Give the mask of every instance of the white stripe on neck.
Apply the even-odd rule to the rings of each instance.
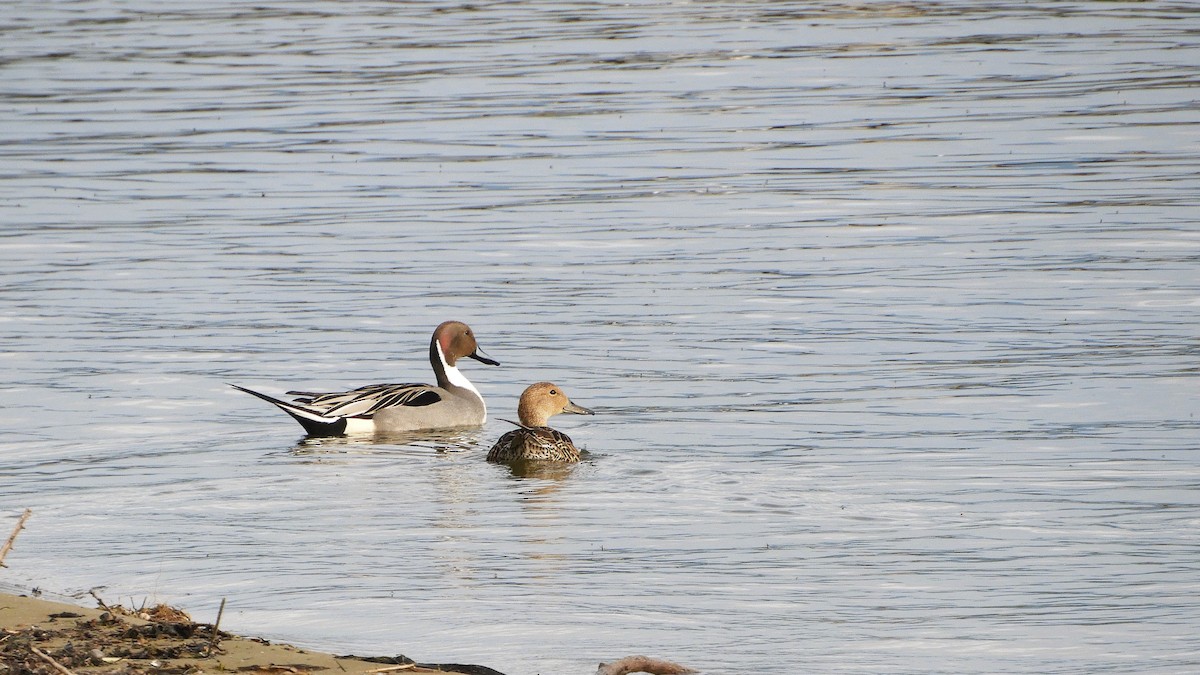
[[[477,388],[469,381],[467,377],[460,372],[457,367],[448,365],[439,341],[437,341],[436,345],[438,356],[441,361],[447,380],[451,385],[469,390],[475,394],[483,404],[483,399]],[[485,416],[486,414],[486,405],[484,402]]]

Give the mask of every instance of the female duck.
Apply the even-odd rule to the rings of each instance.
[[[528,387],[521,395],[518,408],[520,428],[505,433],[488,452],[487,462],[512,462],[522,460],[535,460],[565,462],[579,462],[581,452],[575,446],[569,436],[547,426],[548,418],[559,413],[595,415],[592,410],[573,404],[559,386],[548,382],[539,382]]]

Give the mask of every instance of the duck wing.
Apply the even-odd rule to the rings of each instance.
[[[522,427],[503,434],[488,453],[487,461],[496,462],[508,462],[520,460],[539,460],[572,462],[579,460],[579,453],[568,435],[548,427]]]
[[[547,459],[558,461],[578,461],[580,456],[579,452],[568,435],[557,430],[547,427],[535,429],[533,434],[537,440],[530,439],[531,444],[536,444]]]
[[[524,436],[529,431],[526,427],[512,430],[502,435],[491,448],[486,458],[488,462],[507,462],[519,459],[523,456]]]
[[[345,392],[322,393],[316,392],[288,391],[288,395],[297,397],[294,402],[319,410],[326,416],[347,417],[369,417],[381,409],[402,406],[426,406],[442,401],[442,396],[434,386],[420,383],[404,383],[402,384],[381,384],[369,385]]]

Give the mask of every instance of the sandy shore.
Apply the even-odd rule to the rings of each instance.
[[[176,674],[220,671],[279,674],[333,671],[341,675],[432,673],[457,673],[461,675],[504,675],[484,666],[449,664],[415,664],[402,657],[372,659],[326,654],[217,631],[215,641],[213,625],[194,622],[184,613],[163,605],[135,612],[119,608],[95,609],[0,591],[0,675],[51,675],[86,674],[105,675]]]

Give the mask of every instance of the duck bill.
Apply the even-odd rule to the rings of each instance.
[[[499,362],[489,357],[478,348],[474,353],[470,354],[469,357],[488,365],[499,366]]]
[[[591,415],[595,415],[594,411],[590,409],[569,402],[563,409],[564,413]]]

